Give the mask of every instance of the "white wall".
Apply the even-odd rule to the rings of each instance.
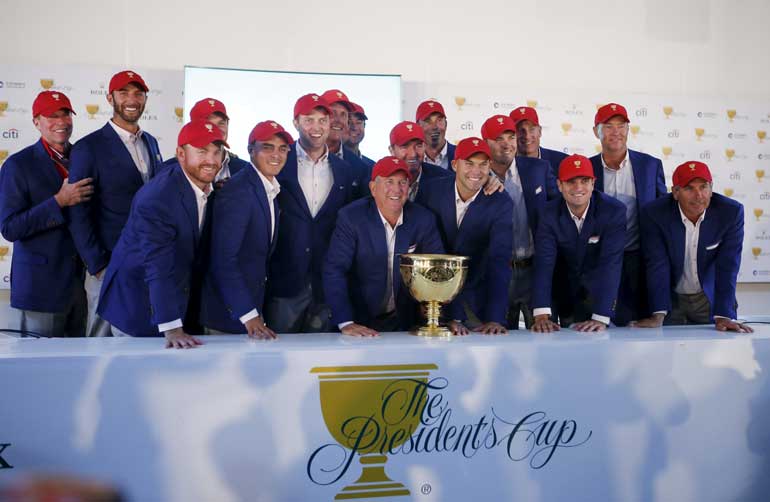
[[[144,3],[85,0],[58,2],[35,0],[0,0],[0,31],[3,35],[0,63],[118,64],[180,70],[185,64],[207,66],[329,72],[402,74],[407,88],[427,96],[440,83],[454,83],[566,90],[608,89],[608,100],[613,92],[639,92],[761,99],[770,103],[770,66],[767,62],[770,49],[770,2],[763,0],[639,0],[634,2],[554,0],[529,1],[390,0],[386,2],[286,0],[282,2],[243,0],[207,2],[156,0]],[[740,285],[739,298],[742,313],[768,312],[770,285]]]

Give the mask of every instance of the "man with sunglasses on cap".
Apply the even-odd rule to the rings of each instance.
[[[452,160],[454,159],[455,145],[446,141],[447,119],[443,106],[438,101],[432,99],[421,102],[417,108],[415,121],[420,125],[424,132],[425,150],[423,161],[430,164],[437,165],[445,169],[450,169]]]
[[[328,105],[331,113],[329,118],[330,124],[327,144],[330,153],[337,156],[348,164],[356,179],[357,195],[359,197],[368,195],[367,186],[371,172],[370,167],[356,154],[344,145],[348,139],[350,114],[354,111],[353,105],[349,100],[344,92],[337,89],[330,89],[321,95]]]
[[[369,185],[372,196],[356,201],[340,211],[324,265],[323,279],[326,296],[332,311],[332,321],[344,335],[368,337],[378,336],[380,331],[400,331],[409,329],[416,320],[417,304],[411,298],[400,276],[398,255],[408,253],[444,253],[434,215],[424,208],[408,201],[409,170],[404,162],[394,157],[385,157],[375,164]]]
[[[367,167],[370,172],[375,163],[375,161],[363,155],[360,150],[360,144],[365,138],[366,121],[368,120],[364,109],[361,105],[351,102],[352,110],[349,115],[348,130],[348,135],[344,145],[351,151],[358,156]]]
[[[534,108],[526,106],[522,106],[511,111],[509,115],[514,122],[516,127],[516,132],[518,151],[517,155],[523,157],[537,158],[547,161],[555,179],[558,168],[562,160],[568,155],[560,151],[545,148],[540,145],[542,130],[537,112]]]
[[[635,327],[658,327],[662,325],[703,324],[714,323],[717,331],[754,332],[751,327],[737,321],[736,283],[740,266],[744,231],[744,209],[740,203],[723,195],[712,192],[712,175],[707,165],[697,161],[688,161],[677,167],[673,174],[672,193],[645,205],[640,216],[643,248],[646,265],[648,283],[656,285],[648,291],[652,316],[632,323]]]
[[[228,184],[217,192],[213,208],[213,216],[219,223],[212,228],[210,260],[204,284],[203,300],[201,304],[201,323],[211,331],[230,333],[247,333],[249,337],[267,339],[276,338],[276,333],[265,324],[262,314],[267,278],[268,263],[276,244],[279,218],[278,197],[281,187],[276,178],[286,163],[290,147],[294,142],[292,136],[277,122],[270,120],[258,123],[252,130],[248,139],[248,149],[251,159],[251,167],[234,176],[235,183]]]
[[[596,189],[614,197],[626,205],[627,235],[617,307],[612,321],[621,327],[633,320],[648,315],[646,278],[641,250],[641,239],[639,213],[644,205],[667,193],[661,160],[644,153],[628,149],[629,118],[626,110],[621,104],[610,103],[599,108],[596,113],[594,131],[597,138],[601,141],[602,151],[591,159],[596,178]]]
[[[481,129],[482,137],[490,148],[491,156],[490,167],[495,176],[503,182],[503,186],[513,202],[512,220],[513,230],[512,242],[513,250],[509,260],[512,276],[508,290],[508,306],[506,319],[508,328],[516,330],[519,326],[519,317],[522,313],[526,328],[532,327],[533,317],[531,304],[532,284],[532,267],[534,251],[534,235],[539,214],[548,199],[555,197],[557,192],[556,182],[546,161],[534,158],[517,156],[517,144],[516,127],[513,120],[507,115],[494,115],[485,121]]]
[[[90,177],[70,184],[68,173],[74,110],[67,96],[57,91],[44,91],[37,96],[32,105],[33,122],[42,137],[36,143],[9,157],[0,170],[0,228],[5,239],[14,243],[11,267],[11,306],[18,314],[18,329],[50,337],[76,337],[85,335],[87,308],[83,282],[83,267],[67,225],[70,207],[90,199],[93,192]]]
[[[298,141],[293,144],[285,165],[277,177],[281,190],[278,197],[281,214],[281,223],[275,250],[271,258],[268,276],[276,279],[269,281],[264,315],[268,325],[277,333],[296,332],[327,332],[333,329],[329,307],[325,301],[321,277],[323,259],[326,254],[339,210],[359,196],[357,179],[347,163],[335,155],[330,155],[327,140],[329,134],[331,110],[325,100],[317,94],[307,94],[298,99],[294,108],[294,125],[299,135]]]
[[[200,268],[204,225],[210,217],[207,213],[208,199],[212,192],[212,184],[221,166],[224,148],[228,146],[220,130],[209,122],[197,121],[186,124],[179,133],[176,153],[181,168],[166,170],[139,192],[132,205],[130,215],[114,251],[105,275],[98,314],[113,326],[113,334],[117,336],[166,336],[166,348],[192,348],[202,343],[191,335],[183,322],[190,306],[192,286],[202,272]]]
[[[460,334],[468,334],[468,329],[485,334],[507,334],[506,315],[508,308],[508,290],[511,277],[511,258],[513,251],[513,204],[508,194],[496,192],[488,196],[482,195],[482,190],[490,175],[490,161],[492,154],[486,142],[482,138],[471,137],[461,140],[457,145],[452,165],[456,174],[454,178],[441,178],[426,182],[418,195],[417,202],[432,211],[436,217],[445,249],[452,254],[470,257],[469,268],[462,290],[450,306],[450,314],[456,324],[455,329]]]
[[[225,107],[224,103],[214,98],[205,98],[195,103],[189,113],[191,121],[195,121],[202,120],[210,122],[222,131],[223,137],[227,141],[230,120]],[[224,160],[221,169],[217,175],[214,185],[215,190],[221,188],[227,180],[243,169],[251,167],[249,163],[237,157],[237,155],[225,148]],[[179,165],[178,160],[174,157],[165,161],[162,168],[172,168]]]
[[[77,249],[87,268],[85,286],[88,302],[88,315],[87,336],[110,336],[110,327],[96,315],[103,275],[122,230],[126,223],[134,195],[161,168],[162,160],[157,140],[139,127],[139,121],[144,111],[147,100],[148,86],[138,73],[128,70],[119,72],[111,78],[106,99],[113,108],[113,117],[104,127],[80,139],[73,147],[71,157],[70,180],[74,182],[87,178],[93,178],[94,194],[91,200],[72,207],[70,227]]]
[[[560,326],[551,320],[552,306],[556,307],[562,328],[570,326],[577,331],[593,332],[606,329],[614,312],[618,291],[626,234],[625,206],[616,199],[594,189],[595,176],[590,160],[580,155],[570,155],[560,163],[557,185],[563,197],[548,202],[540,215],[535,239],[533,304],[534,322],[532,330],[536,332],[558,331]]]

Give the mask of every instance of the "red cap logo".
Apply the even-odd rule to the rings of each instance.
[[[213,125],[209,123],[206,123],[205,126],[209,133],[213,133]]]

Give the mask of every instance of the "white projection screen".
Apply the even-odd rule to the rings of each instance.
[[[186,66],[184,82],[184,120],[188,121],[190,109],[198,100],[209,97],[221,100],[226,106],[230,120],[228,142],[232,150],[241,158],[248,159],[247,146],[248,134],[256,123],[265,120],[274,120],[283,125],[297,140],[297,132],[293,125],[293,108],[296,101],[302,95],[314,92],[320,94],[329,89],[341,89],[350,100],[363,106],[367,114],[366,137],[359,147],[364,155],[376,160],[388,154],[389,136],[390,129],[401,120],[401,75],[369,75],[267,71]]]

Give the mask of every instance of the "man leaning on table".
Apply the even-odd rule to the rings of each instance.
[[[662,325],[703,324],[714,323],[717,330],[750,333],[754,329],[737,321],[736,282],[740,266],[744,229],[744,210],[740,203],[720,194],[712,193],[712,176],[707,165],[696,161],[689,161],[678,166],[673,175],[672,193],[645,205],[640,216],[644,259],[646,263],[648,284],[656,286],[649,290],[649,302],[653,313],[651,317],[634,322],[636,327],[658,327]]]

